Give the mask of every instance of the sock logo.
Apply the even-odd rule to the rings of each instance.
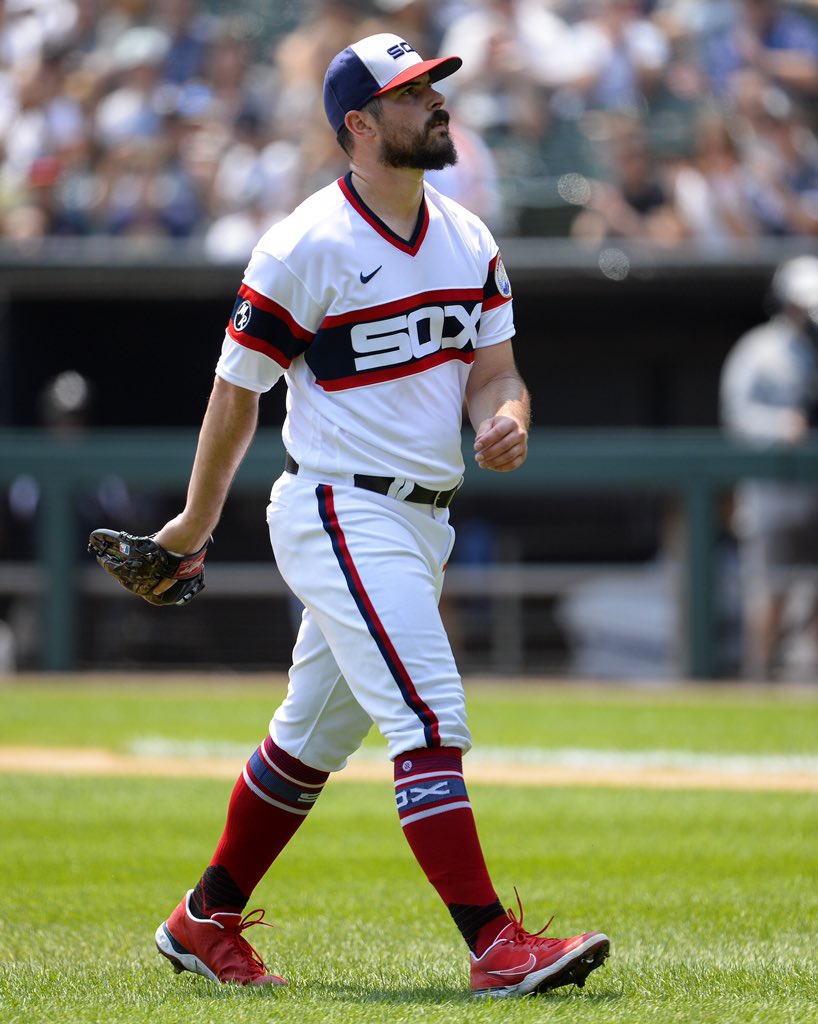
[[[449,780],[443,780],[432,785],[420,786],[411,786],[396,793],[397,806],[399,810],[407,806],[412,805],[442,797],[452,796]]]

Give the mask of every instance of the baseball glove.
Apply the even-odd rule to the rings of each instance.
[[[168,551],[148,536],[136,536],[107,529],[96,529],[89,536],[88,551],[95,556],[99,565],[129,591],[158,606],[185,605],[204,589],[204,563],[209,541],[198,551],[192,554],[181,555]],[[152,592],[162,580],[171,579],[178,581],[158,595]]]

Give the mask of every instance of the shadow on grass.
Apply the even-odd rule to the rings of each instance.
[[[217,1001],[237,999],[270,1000],[289,1000],[296,1004],[307,1001],[311,1003],[373,1005],[413,1005],[472,1004],[492,1001],[492,997],[476,1000],[466,987],[454,987],[436,984],[396,986],[391,988],[369,988],[359,985],[343,983],[298,982],[283,986],[218,986],[197,983],[192,979],[185,995],[201,1001]],[[596,991],[570,991],[564,989],[521,997],[525,1000],[543,1004],[564,1005],[568,1003],[598,1007],[617,1003],[624,998],[623,990],[610,988]]]
[[[466,984],[451,984],[451,979],[438,978],[422,985],[407,978],[403,983],[398,979],[370,978],[366,981],[348,980],[341,977],[292,976],[288,985],[253,986],[215,985],[191,974],[174,979],[176,985],[186,987],[185,995],[202,1002],[240,999],[287,1001],[294,1005],[317,1004],[340,1004],[396,1006],[477,1005],[492,1001],[515,1002],[519,1000],[500,997],[474,998]],[[598,978],[587,988],[579,989],[571,985],[547,992],[520,997],[524,1001],[555,1006],[597,1007],[612,1006],[626,998],[624,986],[611,979]]]

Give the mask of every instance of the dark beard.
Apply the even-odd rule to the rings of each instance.
[[[439,138],[431,134],[433,129],[440,124],[448,124],[449,118],[445,111],[432,116],[426,126],[410,138],[397,140],[385,139],[381,140],[380,161],[386,167],[407,168],[426,170],[440,170],[457,162],[458,156],[453,140],[448,134]]]

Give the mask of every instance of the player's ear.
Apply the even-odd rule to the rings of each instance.
[[[344,122],[351,135],[355,138],[372,138],[375,134],[375,123],[373,118],[365,112],[359,111],[351,111],[346,114]]]

